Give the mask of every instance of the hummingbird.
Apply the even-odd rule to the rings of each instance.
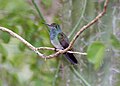
[[[50,31],[50,40],[53,46],[57,49],[62,49],[62,50],[68,47],[69,45],[69,40],[67,36],[63,33],[60,27],[61,26],[55,23],[51,23],[53,24],[45,24],[49,27]],[[74,55],[72,54],[74,53],[69,53],[67,52],[63,54],[66,59],[71,63],[74,65],[78,63],[78,62]]]

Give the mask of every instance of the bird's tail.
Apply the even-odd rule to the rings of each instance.
[[[65,57],[73,64],[77,64],[78,62],[74,55],[71,53],[64,53]]]

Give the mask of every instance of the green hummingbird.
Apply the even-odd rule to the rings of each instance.
[[[67,37],[62,31],[60,27],[61,26],[55,23],[51,23],[53,24],[48,25],[50,24],[46,24],[50,29],[50,40],[53,46],[57,49],[64,49],[68,47],[69,45],[69,41]],[[68,59],[67,60],[73,64],[77,64],[78,62],[74,55],[71,53],[66,52],[65,54],[64,52],[64,56]]]

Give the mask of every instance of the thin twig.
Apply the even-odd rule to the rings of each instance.
[[[78,72],[72,65],[71,67],[74,72],[80,79],[81,80],[85,83],[86,86],[91,86],[84,78],[79,72],[78,74]]]
[[[73,37],[72,36],[75,32],[80,24],[85,12],[87,1],[88,0],[85,0],[83,9],[80,17],[78,21],[74,27],[72,31],[68,37],[69,38]]]
[[[56,86],[56,81],[59,75],[58,76],[61,64],[60,60],[59,60],[57,68],[54,79],[53,80],[52,86]]]
[[[34,5],[34,6],[38,13],[40,17],[43,22],[46,22],[44,18],[37,5],[34,0],[32,0],[32,2]]]
[[[35,49],[40,50],[50,50],[55,51],[59,51],[61,49],[57,49],[48,47],[39,47]],[[66,52],[76,54],[83,55],[87,55],[87,53],[78,52],[72,51],[68,51]]]
[[[32,0],[32,2],[39,15],[42,21],[43,24],[43,22],[46,23],[46,22],[42,14],[34,0]],[[47,25],[45,25],[47,29],[48,32],[50,32],[50,31]]]

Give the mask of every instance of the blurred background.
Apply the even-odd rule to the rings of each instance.
[[[76,41],[74,45],[74,50],[79,52],[83,52],[88,54],[88,56],[75,54],[76,58],[78,59],[79,63],[76,68],[72,68],[70,63],[67,62],[62,56],[55,58],[46,60],[41,58],[35,53],[18,40],[16,38],[12,37],[8,34],[6,32],[0,31],[0,86],[120,86],[120,0],[109,0],[109,3],[106,14],[96,23],[83,32],[80,36]],[[42,24],[43,20],[39,15],[32,1],[36,3],[42,14],[42,16],[46,21],[46,22],[50,24],[53,22],[60,24],[64,33],[69,37],[70,41],[74,36],[80,29],[80,28],[88,23],[92,20],[103,10],[104,2],[106,0],[0,0],[0,25],[9,29],[13,31],[21,36],[29,42],[36,47],[53,47],[50,42],[49,37],[49,33],[45,25]],[[39,52],[49,55],[53,53],[53,51],[43,50]]]

